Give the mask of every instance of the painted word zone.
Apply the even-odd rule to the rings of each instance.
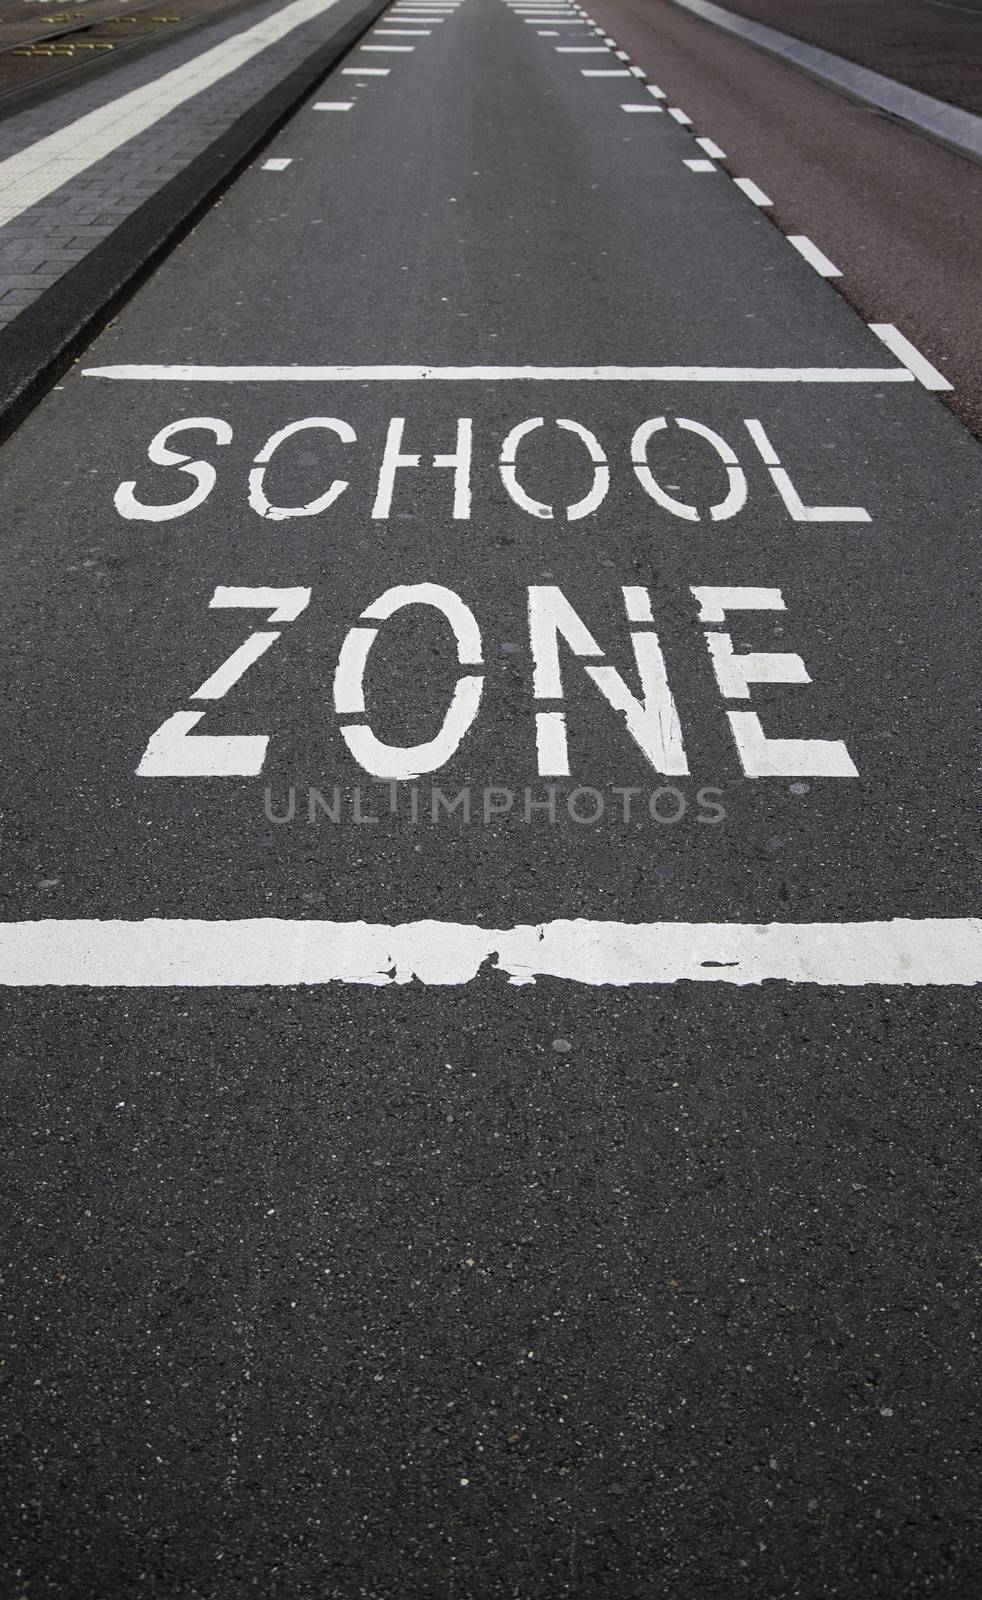
[[[452,760],[480,714],[485,680],[482,629],[474,610],[454,590],[433,582],[392,586],[366,606],[342,641],[333,676],[333,706],[342,739],[358,769],[376,779],[410,780],[439,770]],[[582,671],[655,772],[670,777],[690,774],[683,731],[652,607],[651,590],[638,584],[620,587],[623,622],[634,664],[634,687],[612,663],[560,586],[536,585],[527,589],[527,620],[536,753],[539,777],[572,777],[564,689],[570,668]],[[735,650],[727,624],[732,615],[786,610],[780,588],[692,586],[692,623],[701,625],[708,660],[744,776],[751,778],[816,776],[854,779],[858,771],[842,739],[770,737],[756,712],[746,707],[755,684],[804,685],[812,681],[802,657],[788,652]],[[219,735],[198,728],[207,713],[197,706],[221,700],[279,641],[311,604],[310,587],[218,586],[211,597],[210,608],[258,610],[272,626],[253,631],[188,697],[196,708],[175,711],[152,733],[136,772],[144,779],[255,776],[262,772],[271,736],[265,733]],[[366,704],[366,674],[373,648],[385,623],[408,608],[422,608],[445,630],[460,670],[446,707],[434,707],[434,722],[443,713],[437,733],[425,742],[400,744],[383,741],[373,729]]]

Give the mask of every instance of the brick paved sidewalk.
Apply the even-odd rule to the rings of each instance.
[[[845,58],[962,109],[982,116],[982,0],[717,0],[724,8]]]
[[[364,9],[365,0],[338,0],[337,4],[304,23],[113,151],[0,227],[0,328],[9,325],[142,205],[219,138],[247,109],[273,90]],[[4,162],[97,109],[111,105],[134,90],[154,83],[176,68],[189,67],[203,53],[285,10],[285,0],[271,0],[228,16],[92,78],[0,122],[0,204],[5,196]],[[7,196],[17,188],[7,169]]]

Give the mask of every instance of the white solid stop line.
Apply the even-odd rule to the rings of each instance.
[[[982,982],[982,918],[949,918],[838,923],[631,923],[579,919],[493,930],[467,924],[427,920],[396,925],[260,918],[235,920],[150,919],[145,921],[48,919],[0,925],[0,986],[172,987],[299,986],[344,982],[379,986],[414,981],[438,987],[471,983],[486,969],[520,985],[550,976],[586,985],[651,985],[687,981],[758,985],[767,981],[828,986],[889,985],[973,985]]]

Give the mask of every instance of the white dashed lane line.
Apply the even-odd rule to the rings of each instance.
[[[910,375],[932,392],[950,392],[953,386],[893,324],[869,324],[871,330],[898,359]],[[841,278],[841,272],[806,235],[790,235],[788,241],[819,275],[827,279]],[[683,164],[693,173],[706,173],[718,170],[714,162],[727,160],[725,153],[712,138],[702,136],[694,141],[708,159],[686,158]],[[773,202],[753,180],[738,176],[732,181],[750,201],[759,208],[771,208]],[[692,119],[680,107],[668,107],[669,115],[682,127],[691,129]],[[605,46],[615,51],[618,59],[628,61],[627,53],[617,49],[616,40],[596,26],[595,32],[602,37]],[[620,109],[626,113],[663,110],[662,106],[622,104]],[[649,83],[644,86],[654,99],[664,102],[666,95],[659,86]],[[582,75],[590,77],[620,75],[609,71],[581,69]],[[644,77],[643,69],[633,67],[630,72]]]
[[[270,158],[263,162],[260,170],[266,171],[277,172],[285,170],[292,162],[292,158]]]
[[[328,102],[316,102],[313,106],[313,111],[347,111],[353,108],[354,102],[350,101],[332,101]]]
[[[773,203],[760,187],[750,178],[740,177],[733,180],[737,187],[758,207],[770,207]]]
[[[788,236],[788,241],[819,274],[826,278],[836,278],[842,275],[840,271],[808,237],[802,235]]]
[[[869,325],[872,331],[924,387],[935,392],[951,391],[953,386],[941,374],[893,324],[878,323]]]

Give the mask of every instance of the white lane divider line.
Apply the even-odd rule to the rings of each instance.
[[[314,102],[312,109],[315,111],[348,111],[353,108],[354,102],[350,101],[331,101],[327,102]]]
[[[417,48],[413,45],[373,45],[367,44],[359,47],[363,52],[383,53],[411,53]]]
[[[358,77],[379,76],[389,75],[392,69],[386,68],[352,67],[352,68],[342,68],[342,75],[349,75]]]
[[[688,981],[748,986],[770,981],[825,986],[973,986],[982,982],[982,918],[934,918],[832,923],[643,923],[574,919],[495,930],[471,924],[426,920],[393,925],[263,917],[236,920],[148,919],[143,921],[51,919],[0,924],[0,987],[76,986],[91,988],[195,988],[308,986],[340,982],[381,986],[410,983],[454,987],[476,981],[488,968],[515,986],[549,977],[590,986],[660,985]]]
[[[426,37],[431,35],[432,29],[421,29],[377,28],[372,31],[372,37],[407,37],[411,38]]]
[[[631,73],[625,69],[580,69],[583,76],[593,78],[623,78],[630,77]]]
[[[631,66],[629,69],[631,75],[637,78],[642,79],[646,77],[645,69],[639,66]]]
[[[820,275],[825,278],[836,278],[842,276],[841,272],[807,236],[796,235],[788,237],[788,241],[813,268]]]
[[[953,386],[893,324],[869,324],[871,329],[901,362],[911,377],[933,392],[952,392]],[[806,235],[788,235],[788,241],[821,277],[828,279],[843,277],[841,271]],[[716,171],[715,162],[727,159],[724,151],[710,137],[699,137],[694,140],[709,159],[686,159],[683,164],[695,174]],[[772,207],[773,202],[753,180],[739,177],[732,179],[737,187],[758,207]],[[621,61],[629,61],[627,53],[616,48],[616,41],[599,27],[594,30]],[[680,126],[691,127],[692,121],[680,107],[667,107],[669,113]],[[662,106],[622,104],[621,109],[626,113],[663,110]],[[660,87],[651,83],[644,85],[655,100],[664,101],[667,97]],[[584,76],[610,76],[614,73],[581,69]],[[631,73],[644,77],[644,69],[631,67]],[[571,47],[561,53],[578,53],[581,47]],[[895,375],[888,381],[896,381]]]
[[[607,48],[602,46],[558,46],[554,47],[557,53],[567,53],[584,54],[584,53],[609,55]]]
[[[538,30],[538,37],[547,37],[552,38],[559,37],[558,33],[554,30]]]
[[[871,330],[902,363],[915,379],[928,389],[937,392],[951,391],[954,387],[916,348],[893,324],[869,324]]]
[[[771,207],[773,203],[760,187],[749,178],[739,177],[732,179],[736,186],[758,207]]]
[[[120,364],[81,370],[83,377],[125,381],[228,383],[247,382],[523,382],[763,383],[784,384],[869,384],[914,382],[915,372],[906,364],[893,367],[736,367],[687,365],[665,366],[512,366],[340,365],[256,365]],[[914,348],[903,341],[909,352]]]
[[[293,158],[270,158],[263,162],[260,170],[275,172],[280,172],[286,169],[292,162]]]

